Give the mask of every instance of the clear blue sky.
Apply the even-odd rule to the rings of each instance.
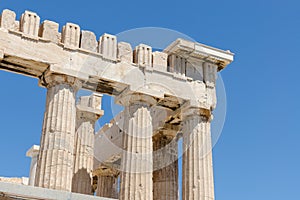
[[[27,9],[37,12],[42,20],[49,19],[57,22],[62,26],[68,21],[79,24],[81,28],[94,31],[98,37],[105,32],[115,34],[133,28],[151,26],[169,28],[183,33],[202,43],[224,49],[229,49],[235,53],[235,61],[221,73],[226,87],[227,101],[227,113],[225,125],[221,136],[214,150],[215,191],[217,200],[267,200],[300,199],[299,187],[300,183],[300,136],[299,132],[300,128],[300,93],[298,75],[300,71],[299,59],[300,55],[300,1],[257,0],[247,1],[236,0],[218,1],[175,1],[102,1],[90,0],[80,1],[6,0],[0,2],[0,10],[7,8],[14,10],[19,18],[22,12]],[[0,176],[28,176],[30,160],[24,156],[26,151],[32,144],[39,144],[45,101],[46,89],[38,87],[37,80],[0,71],[0,136]],[[106,121],[112,116],[106,115],[102,121]],[[104,109],[110,103],[105,100]]]

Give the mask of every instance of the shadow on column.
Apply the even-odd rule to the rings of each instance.
[[[78,170],[78,172],[73,175],[72,182],[72,192],[80,193],[83,194],[92,195],[94,191],[93,190],[92,183],[92,179],[89,173],[87,173],[87,169],[83,168],[82,168]]]

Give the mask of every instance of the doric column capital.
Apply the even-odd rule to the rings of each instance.
[[[38,156],[40,148],[41,147],[37,145],[33,145],[26,153],[26,156],[29,157],[33,158],[34,157]]]
[[[155,97],[137,92],[126,90],[114,98],[116,103],[124,106],[139,105],[143,105],[152,106],[156,104],[157,103],[157,99]]]
[[[213,116],[210,110],[204,109],[205,108],[196,107],[188,105],[183,105],[181,109],[181,115],[182,121],[184,121],[189,118],[192,117],[198,116],[202,118],[202,120],[211,121],[213,118]]]
[[[176,140],[176,135],[177,131],[166,129],[162,129],[160,130],[159,130],[157,134],[153,136],[153,141],[162,141],[166,144],[167,144],[173,140]]]
[[[40,79],[40,84],[48,88],[49,88],[56,85],[61,84],[67,84],[71,86],[75,91],[79,90],[82,86],[82,82],[78,79],[74,77],[62,74],[57,74],[45,73]]]
[[[93,176],[109,176],[118,177],[120,173],[120,171],[113,167],[105,165],[106,164],[100,164],[98,168],[97,169],[93,171]]]
[[[102,110],[95,110],[83,109],[79,106],[77,106],[77,118],[85,119],[83,120],[86,121],[90,121],[94,123],[102,116],[104,115],[104,111]]]

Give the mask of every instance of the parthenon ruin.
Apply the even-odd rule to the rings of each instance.
[[[47,88],[46,104],[40,146],[33,146],[27,153],[32,159],[28,186],[15,187],[12,183],[0,182],[0,194],[9,199],[76,199],[166,200],[193,200],[214,200],[214,185],[212,159],[211,128],[212,112],[217,105],[216,92],[217,73],[233,61],[233,53],[182,39],[177,39],[162,51],[152,52],[152,47],[142,43],[133,49],[129,43],[117,41],[117,36],[104,33],[98,40],[93,32],[82,30],[78,25],[71,23],[64,25],[60,34],[58,23],[46,20],[40,24],[40,18],[35,12],[25,11],[18,22],[15,12],[6,9],[2,11],[0,19],[0,69],[38,79],[39,86]],[[114,97],[115,103],[123,106],[125,109],[95,134],[94,124],[105,113],[101,105],[103,94]],[[178,139],[183,137],[182,197],[179,197],[178,167]],[[82,96],[76,102],[76,94],[81,88],[93,92],[91,96]]]

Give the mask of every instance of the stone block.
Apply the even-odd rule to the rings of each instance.
[[[92,106],[92,108],[101,110],[102,98],[103,95],[102,94],[94,93],[90,96],[90,100],[89,104],[91,108]]]
[[[14,24],[14,29],[12,30],[16,31],[19,31],[20,29],[20,22],[19,21],[15,21]]]
[[[31,157],[36,156],[39,152],[40,148],[41,147],[37,145],[33,145],[26,153],[27,158],[28,157]]]
[[[176,54],[181,56],[182,57],[189,57],[189,55],[193,52],[195,47],[195,43],[191,41],[188,41],[184,39],[178,38],[176,41],[172,42],[169,46],[165,48],[163,52],[164,52],[170,55],[172,54]]]
[[[14,31],[15,27],[15,22],[16,16],[15,12],[11,11],[12,10],[5,9],[4,11],[3,9],[0,19],[0,27],[3,28],[11,30],[13,29]]]
[[[24,11],[26,12],[22,14],[20,22],[20,31],[24,33],[25,34],[30,35],[36,37],[38,36],[40,22],[40,18],[36,13],[29,11]]]
[[[116,60],[117,56],[117,40],[116,36],[105,33],[105,34],[102,35],[99,40],[98,52],[103,55],[103,58],[109,59]]]
[[[162,52],[156,52],[158,51],[154,52],[153,51],[152,56],[153,68],[157,70],[163,71],[167,71],[167,62],[168,56],[167,54]]]
[[[168,59],[169,63],[169,67],[168,71],[172,72],[176,74],[183,75],[185,75],[186,71],[186,66],[187,62],[185,58],[180,57],[176,55],[170,55]]]
[[[93,32],[89,31],[81,31],[81,35],[80,48],[90,51],[95,52],[97,52],[97,45],[98,45],[97,41],[96,36]]]
[[[86,107],[89,107],[89,103],[90,105],[89,100],[90,99],[89,96],[81,96],[79,99],[78,103],[76,104],[78,105]]]
[[[211,87],[215,87],[217,76],[218,66],[214,64],[206,62],[203,65],[203,76],[204,82],[205,82],[207,86]]]
[[[130,44],[125,42],[120,42],[119,44],[118,42],[117,49],[117,57],[121,62],[125,62],[131,64],[133,60],[133,54],[132,49]]]
[[[194,80],[203,81],[203,63],[198,61],[194,62],[187,62],[186,65],[186,76],[192,78]]]
[[[0,49],[0,61],[3,60],[4,56],[4,50]]]
[[[39,31],[39,36],[43,38],[51,41],[56,43],[57,42],[59,41],[59,37],[60,37],[58,30],[59,28],[59,24],[55,22],[47,20],[45,20],[41,25]]]
[[[217,102],[216,89],[215,87],[207,87],[206,89],[207,99],[207,103],[212,110],[214,110],[216,107]]]
[[[134,63],[138,64],[141,67],[152,67],[152,47],[149,46],[144,44],[141,44],[137,46],[134,51]]]
[[[68,48],[79,48],[80,38],[80,27],[77,25],[72,23],[68,23],[63,27],[62,32],[62,43],[64,43],[64,46]]]

